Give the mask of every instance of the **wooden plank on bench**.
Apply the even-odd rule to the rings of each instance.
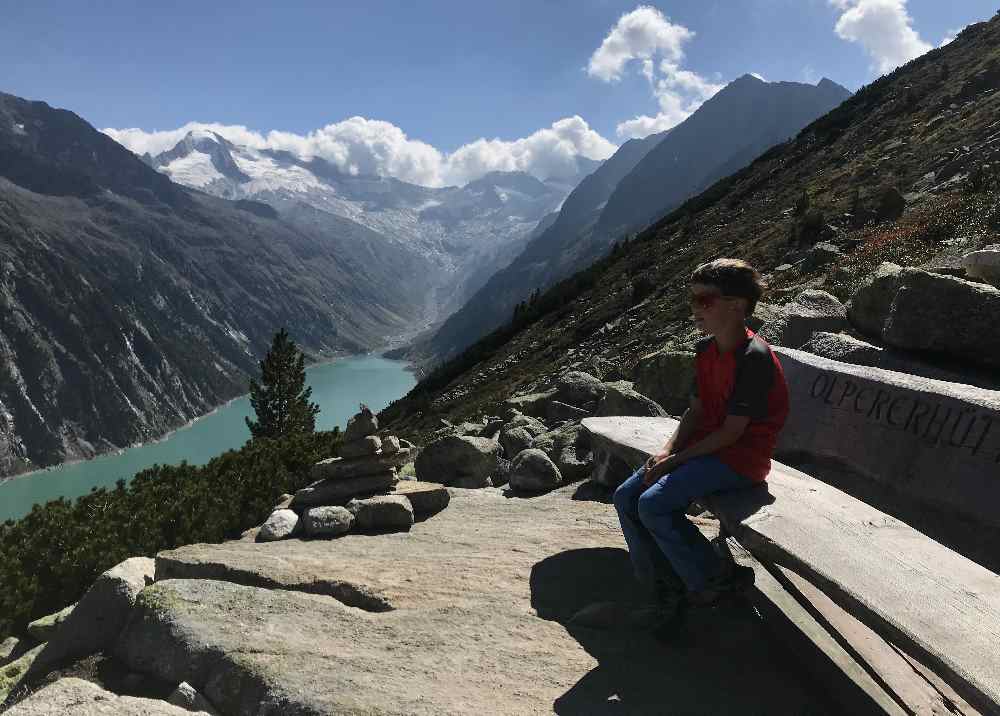
[[[810,476],[775,462],[765,487],[719,494],[706,502],[730,533],[757,556],[792,568],[808,577],[832,598],[883,637],[927,660],[960,694],[983,712],[1000,714],[1000,576],[937,543],[906,524]],[[653,454],[678,424],[670,419],[612,417],[584,419],[583,423],[595,446],[634,461],[637,453]]]

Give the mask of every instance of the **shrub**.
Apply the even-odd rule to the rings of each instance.
[[[298,434],[281,440],[257,439],[212,459],[206,466],[158,465],[138,473],[128,486],[121,480],[113,489],[99,488],[73,502],[63,498],[33,508],[29,514],[17,521],[9,520],[0,526],[0,635],[21,631],[29,621],[77,601],[99,574],[130,556],[152,556],[162,550],[197,542],[217,542],[238,536],[244,530],[263,521],[281,494],[299,489],[309,482],[309,466],[334,451],[340,433]]]

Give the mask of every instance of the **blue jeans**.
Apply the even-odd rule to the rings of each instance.
[[[641,584],[651,586],[657,578],[663,579],[665,574],[661,558],[666,557],[673,570],[691,592],[705,589],[707,581],[719,573],[722,565],[710,542],[686,516],[685,511],[693,500],[716,492],[749,486],[751,482],[735,472],[715,456],[709,455],[689,460],[645,490],[641,486],[646,467],[641,467],[614,492],[614,501],[635,573]]]

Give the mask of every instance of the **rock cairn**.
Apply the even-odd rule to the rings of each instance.
[[[379,437],[377,417],[365,406],[348,421],[343,442],[339,447],[339,456],[320,461],[311,467],[312,483],[278,505],[255,535],[258,542],[279,540],[303,535],[310,538],[331,538],[354,530],[371,532],[408,531],[417,517],[435,512],[447,506],[449,497],[446,489],[439,484],[426,484],[408,481],[404,489],[397,489],[400,482],[398,470],[413,459],[415,448],[411,443],[391,435]]]

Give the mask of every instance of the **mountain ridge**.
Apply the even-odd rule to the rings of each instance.
[[[851,94],[830,80],[813,85],[789,82],[767,83],[747,73],[726,86],[685,121],[668,131],[639,140],[630,140],[569,195],[553,227],[532,241],[510,265],[497,272],[466,304],[444,322],[433,337],[415,347],[411,355],[424,363],[445,359],[508,320],[515,306],[534,290],[543,289],[591,263],[611,247],[612,242],[645,225],[659,212],[669,210],[716,179],[739,169],[775,143],[798,131],[807,123]]]

